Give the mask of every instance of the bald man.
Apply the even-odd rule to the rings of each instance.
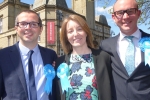
[[[140,50],[139,43],[140,39],[146,37],[150,37],[150,35],[144,32],[137,27],[137,22],[141,14],[141,12],[138,8],[138,3],[134,0],[117,0],[115,4],[114,4],[112,17],[117,26],[121,29],[118,35],[114,37],[102,41],[100,46],[101,48],[102,49],[110,54],[112,62],[111,61],[112,69],[112,79],[111,83],[112,87],[112,100],[150,100],[150,66],[147,64],[145,64],[145,56],[144,52]]]

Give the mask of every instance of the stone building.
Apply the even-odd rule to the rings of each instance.
[[[98,20],[95,20],[95,13],[94,9],[95,9],[94,3],[93,1],[85,0],[72,0],[72,9],[68,8],[67,3],[66,5],[66,0],[34,0],[34,1],[33,5],[31,5],[21,2],[21,0],[5,0],[1,3],[0,4],[0,49],[10,46],[16,43],[19,39],[15,30],[15,18],[17,15],[19,13],[24,10],[29,9],[36,11],[38,13],[42,20],[43,27],[43,31],[41,35],[38,40],[39,44],[40,45],[49,48],[54,49],[57,53],[58,55],[62,55],[63,53],[63,51],[60,44],[59,38],[59,34],[61,23],[64,17],[70,14],[76,14],[86,18],[86,20],[90,28],[92,33],[93,33],[94,41],[93,41],[96,47],[98,48],[100,41],[103,39],[110,37],[110,28],[111,28],[107,23],[105,16],[101,15],[99,16]]]

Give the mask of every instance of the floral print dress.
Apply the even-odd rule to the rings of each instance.
[[[71,55],[70,59],[69,72],[68,78],[71,85],[72,89],[69,89],[67,93],[66,91],[66,100],[98,100],[98,96],[97,89],[96,79],[93,60],[92,54],[86,54],[84,55]]]

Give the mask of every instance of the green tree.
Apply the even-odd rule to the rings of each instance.
[[[141,15],[138,22],[140,24],[150,25],[150,0],[137,0],[139,8],[140,9],[142,14]],[[116,2],[116,0],[96,0],[101,2],[101,6],[102,4],[104,8],[109,7],[107,6],[111,6],[109,5]],[[109,10],[110,14],[113,10],[111,9]],[[148,28],[149,30],[150,28],[150,27]]]
[[[150,0],[136,0],[138,1],[139,9],[140,9],[142,13],[140,19],[139,18],[139,23],[142,24],[144,23],[146,25],[150,25]],[[150,28],[150,27],[148,28],[149,30]]]

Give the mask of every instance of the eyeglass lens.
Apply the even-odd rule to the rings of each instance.
[[[130,8],[132,9],[123,10],[114,12],[115,16],[119,18],[121,18],[124,14],[125,13],[129,14],[127,15],[131,15],[135,14],[137,8]]]
[[[35,28],[39,26],[39,23],[35,22],[28,22],[30,23],[26,22],[18,22],[18,26],[22,28],[26,28],[29,23],[29,25],[30,27]]]

